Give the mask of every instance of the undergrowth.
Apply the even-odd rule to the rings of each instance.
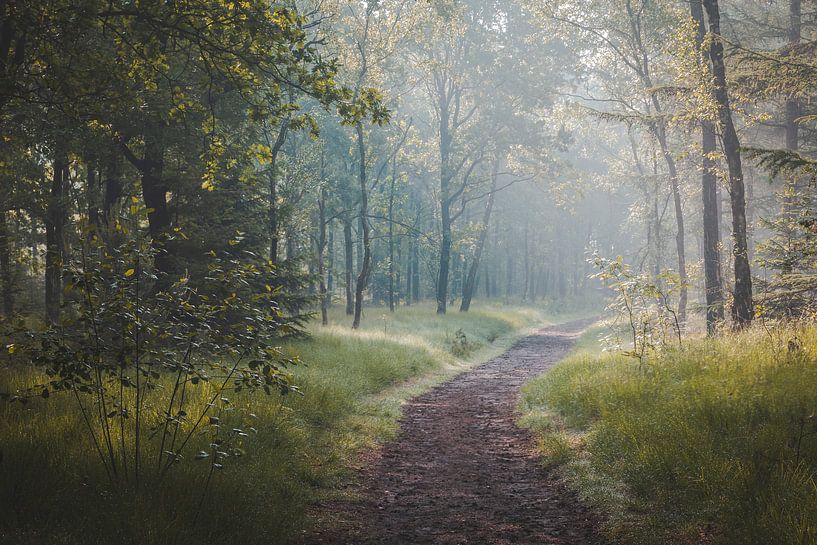
[[[0,542],[12,544],[122,544],[284,543],[300,533],[306,523],[305,506],[329,493],[347,474],[361,450],[395,435],[402,400],[475,362],[482,361],[503,350],[514,337],[545,318],[538,310],[515,307],[483,306],[468,312],[437,316],[428,304],[391,313],[369,308],[362,330],[352,332],[342,311],[333,310],[331,326],[310,325],[311,337],[284,345],[284,351],[299,355],[304,364],[292,370],[302,395],[293,393],[284,397],[230,393],[228,406],[221,409],[221,425],[229,427],[239,420],[250,435],[243,442],[244,455],[232,460],[213,475],[211,484],[205,488],[209,464],[187,457],[163,477],[146,475],[142,481],[116,490],[109,487],[102,468],[93,464],[94,449],[81,431],[83,424],[71,398],[63,394],[34,400],[24,406],[0,403]],[[0,366],[0,391],[10,391],[43,381],[36,371],[18,364]],[[204,387],[191,406],[207,404],[210,392]],[[467,341],[456,348],[448,342],[459,330]],[[207,448],[208,436],[200,435],[194,451]],[[167,396],[167,387],[151,395]]]
[[[654,544],[697,543],[732,544],[816,544],[817,534],[817,327],[757,328],[747,332],[697,340],[652,358],[645,365],[623,355],[579,352],[524,387],[522,402],[523,424],[533,428],[550,463],[562,463],[565,476],[584,498],[607,515],[609,533],[623,543]]]

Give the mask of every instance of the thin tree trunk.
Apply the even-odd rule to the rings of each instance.
[[[113,209],[121,197],[122,193],[121,166],[121,156],[112,153],[106,165],[102,208],[101,213],[102,217],[102,221],[106,227],[110,227],[111,220],[113,216]]]
[[[168,236],[172,221],[167,201],[167,188],[163,179],[165,145],[164,138],[164,127],[160,124],[148,128],[145,134],[145,151],[142,159],[137,158],[123,141],[121,148],[125,156],[141,174],[141,183],[144,203],[147,209],[148,225],[154,256],[154,271],[158,278],[155,289],[161,291],[169,286],[171,273],[173,272],[173,261],[170,249],[168,245]]]
[[[447,181],[441,199],[441,242],[439,260],[439,268],[436,297],[437,303],[437,314],[446,314],[450,263],[450,258],[452,238],[451,227],[450,205],[448,201]]]
[[[491,190],[488,196],[483,216],[482,226],[475,251],[466,279],[463,289],[463,294],[460,308],[460,312],[469,312],[471,301],[476,287],[477,275],[489,228],[490,220],[495,199],[495,194],[497,182],[499,161],[497,159],[494,163],[491,175]]]
[[[712,336],[724,318],[724,312],[720,256],[720,229],[719,224],[716,165],[713,155],[716,151],[716,138],[715,127],[711,121],[703,120],[701,124],[702,136],[702,176],[703,226],[703,254],[704,262],[706,317],[707,333]],[[699,48],[703,46],[706,30],[701,0],[690,0],[691,15],[698,25],[696,40]]]
[[[414,242],[413,235],[408,237],[407,245],[408,243],[408,250],[406,256],[406,281],[405,302],[406,306],[411,306],[412,282],[412,267],[413,263],[412,258],[413,244]]]
[[[419,236],[416,232],[412,234],[413,240],[411,251],[412,268],[411,273],[412,277],[411,282],[411,298],[416,304],[420,299],[420,288],[419,245],[420,243]],[[419,229],[419,220],[420,212],[418,207],[417,216],[417,220],[416,224]]]
[[[685,250],[685,234],[683,210],[677,171],[674,159],[668,145],[666,134],[666,128],[662,121],[657,124],[657,134],[663,157],[667,166],[673,198],[676,222],[676,246],[679,276],[681,283],[679,294],[678,313],[678,318],[682,328],[686,321],[686,313],[688,298],[688,278],[686,269]]]
[[[352,280],[354,263],[353,254],[353,242],[351,221],[348,217],[344,217],[343,223],[345,256],[345,272],[346,311],[346,315],[353,315],[354,311],[354,301],[352,285]]]
[[[326,189],[322,186],[318,203],[319,215],[319,232],[317,254],[317,272],[319,276],[319,292],[321,316],[321,322],[324,326],[328,325],[327,287],[326,283],[324,265],[324,256],[327,243],[326,199]]]
[[[719,323],[723,322],[724,316],[723,282],[721,273],[720,238],[720,228],[719,223],[716,166],[716,162],[711,156],[716,150],[716,136],[713,124],[704,120],[702,127],[703,166],[702,181],[703,213],[703,231],[706,304],[707,310],[706,315],[707,331],[710,335],[715,333]]]
[[[278,174],[277,159],[281,149],[285,142],[289,126],[289,120],[287,119],[280,124],[275,141],[271,147],[271,159],[268,180],[268,227],[270,242],[269,259],[273,266],[278,264],[280,236],[279,227],[280,220],[278,212],[277,193]]]
[[[359,327],[362,313],[363,295],[368,284],[371,261],[371,250],[370,229],[368,219],[368,191],[366,173],[366,160],[365,145],[362,122],[356,124],[359,158],[360,212],[360,217],[362,232],[363,256],[361,268],[355,286],[355,295],[354,316],[352,326],[355,330]]]
[[[799,101],[794,98],[790,98],[786,101],[785,110],[786,117],[785,122],[786,128],[785,139],[786,149],[793,151],[797,151],[799,147],[799,129],[797,121],[801,114],[801,107]],[[791,46],[797,46],[801,41],[802,15],[801,0],[790,0],[789,5],[789,15],[790,23],[788,31],[788,41]]]
[[[0,213],[0,281],[2,281],[2,307],[4,316],[8,318],[12,316],[14,307],[13,275],[11,253],[12,249],[11,240],[8,223],[8,213],[4,206]]]
[[[327,288],[329,296],[327,302],[327,307],[331,307],[332,303],[332,295],[334,291],[334,278],[335,274],[334,270],[335,258],[335,249],[334,238],[335,230],[330,219],[328,226],[328,235],[327,242],[328,246],[327,251]]]
[[[45,223],[46,229],[45,280],[45,317],[48,324],[55,325],[59,323],[62,286],[62,273],[64,253],[65,197],[65,189],[68,165],[65,155],[60,152],[56,152],[53,164],[53,174]]]
[[[452,237],[451,230],[451,203],[450,186],[452,175],[450,161],[451,148],[453,137],[451,133],[449,114],[449,98],[444,87],[438,91],[439,105],[439,116],[440,187],[441,239],[438,267],[438,277],[436,295],[437,307],[436,314],[445,314],[447,306],[449,272]]]
[[[513,257],[511,254],[510,245],[506,246],[507,257],[506,255],[507,265],[506,276],[505,303],[509,303],[511,298],[513,286],[514,268],[514,262]]]
[[[529,287],[530,266],[529,247],[529,228],[528,217],[525,220],[523,240],[524,248],[523,261],[524,269],[523,276],[522,301],[526,302],[528,297]]]
[[[86,159],[86,189],[87,211],[89,224],[93,226],[98,229],[102,224],[101,219],[99,199],[99,187],[97,165],[92,159]]]
[[[645,91],[649,93],[653,109],[658,116],[658,120],[653,123],[651,128],[660,145],[661,153],[667,166],[674,203],[676,222],[676,246],[678,261],[678,272],[681,283],[679,296],[678,317],[682,327],[686,320],[686,311],[688,295],[687,285],[688,281],[685,256],[685,242],[684,221],[679,179],[675,162],[670,149],[668,141],[666,123],[661,117],[663,111],[657,94],[653,91],[654,87],[652,79],[648,53],[643,45],[641,37],[641,26],[635,22],[639,18],[633,12],[631,5],[627,3],[626,5],[630,20],[632,33],[640,54],[640,75]]]
[[[394,225],[393,219],[395,186],[396,180],[396,163],[393,159],[391,181],[390,186],[388,206],[388,234],[389,256],[389,266],[388,270],[389,280],[389,292],[388,296],[390,313],[395,311],[395,272]]]
[[[723,47],[720,37],[720,14],[717,0],[702,0],[708,17],[710,33],[716,37],[711,41],[709,53],[714,77],[715,91],[724,151],[729,171],[730,201],[732,212],[732,229],[734,268],[735,279],[732,314],[735,327],[741,328],[751,323],[753,317],[752,284],[750,266],[748,258],[745,192],[740,152],[740,143],[733,123],[727,87],[726,70],[723,53]]]

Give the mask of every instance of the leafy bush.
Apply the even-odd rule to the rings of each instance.
[[[683,284],[679,276],[674,272],[667,270],[653,278],[646,274],[634,272],[630,266],[625,264],[621,256],[611,260],[594,255],[591,261],[598,270],[594,277],[605,283],[615,294],[607,309],[613,312],[616,320],[620,320],[625,324],[632,348],[625,350],[624,354],[637,358],[642,364],[650,354],[681,342],[682,325],[673,305],[673,300],[678,296]],[[617,334],[607,338],[607,343],[612,347],[623,349],[622,340]]]
[[[170,493],[168,483],[179,483],[170,473],[181,473],[194,500],[185,514],[166,522],[169,535],[196,523],[216,472],[244,455],[256,432],[253,413],[235,402],[234,395],[242,391],[284,394],[296,390],[289,368],[298,358],[281,352],[280,340],[298,331],[298,318],[292,320],[280,309],[275,270],[251,256],[211,255],[202,278],[158,282],[150,266],[153,249],[137,235],[129,238],[126,226],[119,224],[120,245],[102,240],[93,228],[86,229],[86,237],[71,261],[63,264],[64,304],[59,323],[31,328],[23,319],[9,327],[7,349],[12,358],[0,394],[5,400],[27,406],[37,397],[39,410],[51,415],[43,405],[56,402],[59,416],[75,436],[54,439],[86,446],[86,455],[72,458],[71,471],[87,476],[86,483],[111,496],[130,516],[147,507],[156,496]],[[182,471],[178,467],[189,462],[199,467]]]

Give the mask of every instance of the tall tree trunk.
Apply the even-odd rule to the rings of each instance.
[[[144,201],[148,211],[149,230],[153,241],[155,253],[154,264],[156,271],[160,277],[157,283],[161,290],[169,285],[169,276],[173,270],[173,258],[167,243],[168,236],[172,220],[167,201],[167,188],[163,179],[165,145],[163,131],[158,134],[146,138],[144,163],[145,167],[142,173],[142,188]]]
[[[487,267],[486,266],[483,272],[484,286],[483,288],[485,293],[485,299],[490,299],[492,295],[491,290],[491,276]]]
[[[86,160],[86,190],[87,210],[89,225],[94,226],[97,230],[102,224],[99,197],[100,192],[99,183],[97,164],[94,160],[90,158]]]
[[[268,230],[270,239],[269,258],[272,265],[277,265],[279,260],[280,229],[279,227],[280,219],[279,217],[277,183],[278,185],[278,164],[277,160],[281,149],[285,142],[289,126],[289,119],[287,118],[281,122],[274,142],[271,146],[271,159],[268,177]]]
[[[334,269],[335,259],[334,228],[330,219],[327,227],[328,231],[328,235],[327,242],[328,246],[327,251],[327,288],[328,292],[327,307],[331,307],[332,303],[332,295],[334,291],[334,278],[335,274]]]
[[[785,103],[786,116],[785,123],[786,127],[785,138],[786,149],[793,151],[797,151],[799,147],[798,128],[797,120],[801,114],[801,109],[799,101],[794,98],[789,98]],[[790,0],[789,5],[789,15],[790,23],[788,31],[788,41],[791,46],[797,46],[801,41],[802,15],[801,0]]]
[[[702,179],[703,216],[703,235],[706,303],[706,316],[707,332],[711,335],[715,333],[719,323],[723,322],[724,318],[723,280],[721,275],[720,236],[718,205],[716,166],[716,162],[711,155],[716,152],[716,136],[713,124],[707,120],[701,123],[702,129],[703,168]]]
[[[325,276],[324,257],[327,241],[326,199],[326,189],[322,186],[318,203],[319,217],[319,232],[317,254],[317,272],[319,276],[319,292],[321,316],[321,322],[324,326],[328,325],[328,319],[327,288]]]
[[[448,183],[445,181],[441,199],[441,241],[439,259],[439,268],[436,297],[437,303],[437,314],[446,314],[447,302],[451,247],[452,241],[451,225],[450,204],[448,201]]]
[[[416,304],[420,299],[420,273],[419,246],[420,242],[418,233],[414,232],[412,235],[413,239],[411,254],[412,267],[411,272],[412,277],[411,282],[411,298]],[[420,211],[418,206],[416,225],[419,230]]]
[[[523,276],[522,301],[526,302],[528,297],[529,287],[530,267],[529,244],[529,227],[528,218],[526,217],[525,221],[523,237],[524,250],[523,257],[523,263],[524,267]]]
[[[65,204],[65,188],[67,180],[68,163],[65,154],[61,152],[56,152],[53,163],[53,173],[48,204],[45,221],[46,234],[45,277],[45,318],[47,323],[54,325],[59,324],[62,287],[62,276],[64,252],[64,227],[66,219]]]
[[[507,262],[506,272],[507,276],[506,278],[505,301],[507,303],[509,303],[512,295],[514,274],[514,262],[513,257],[511,253],[510,245],[506,245],[506,250],[507,254],[506,258]]]
[[[110,227],[114,207],[122,196],[122,182],[121,177],[122,165],[120,156],[112,153],[108,159],[105,169],[105,176],[101,214],[103,223],[106,227]]]
[[[392,173],[390,185],[388,207],[388,235],[389,257],[389,266],[388,270],[389,280],[389,291],[388,296],[390,313],[395,311],[395,259],[394,236],[394,224],[393,220],[395,187],[396,179],[396,163],[393,159],[392,164]]]
[[[714,78],[716,98],[724,151],[729,171],[730,201],[732,212],[732,227],[734,270],[735,281],[732,314],[734,325],[739,328],[748,325],[753,319],[752,284],[750,265],[748,259],[745,192],[740,153],[740,143],[733,123],[728,93],[722,42],[720,38],[720,14],[717,0],[702,0],[708,17],[710,31],[716,38],[711,40],[709,52]]]
[[[412,258],[413,244],[414,242],[413,235],[410,235],[407,240],[408,248],[406,254],[406,262],[405,266],[406,274],[405,273],[406,281],[405,302],[406,306],[411,306],[412,282],[412,268],[413,262]]]
[[[686,268],[684,220],[679,180],[676,165],[669,146],[666,123],[661,117],[663,110],[657,94],[653,92],[654,88],[651,73],[649,55],[644,46],[641,37],[641,25],[636,23],[639,16],[635,15],[629,2],[626,5],[629,16],[634,39],[638,47],[640,56],[640,75],[645,91],[649,94],[653,109],[658,116],[658,120],[653,123],[651,127],[654,134],[659,143],[662,155],[667,166],[674,204],[676,221],[676,246],[678,261],[678,272],[681,283],[679,296],[678,317],[681,324],[685,324],[688,293],[687,285],[688,281]]]
[[[444,90],[439,95],[439,118],[440,186],[441,240],[438,267],[438,277],[436,295],[437,307],[436,314],[445,314],[447,307],[448,286],[452,235],[451,231],[452,223],[450,206],[451,202],[450,187],[452,176],[450,161],[450,156],[453,137],[451,131],[449,113],[449,98]]]
[[[685,232],[683,210],[677,170],[675,162],[668,145],[666,133],[666,125],[662,122],[657,122],[656,131],[663,158],[667,166],[673,199],[676,222],[676,246],[679,276],[681,283],[679,294],[678,313],[679,321],[682,327],[686,321],[686,313],[688,298],[688,279],[685,256]]]
[[[363,256],[361,268],[355,284],[355,297],[354,314],[352,326],[355,330],[359,327],[362,313],[363,295],[369,280],[371,260],[371,251],[370,228],[368,218],[368,192],[366,172],[366,160],[365,145],[362,122],[357,122],[356,127],[359,157],[360,212],[360,219],[362,231]]]
[[[713,335],[724,318],[724,311],[720,257],[720,229],[719,224],[716,165],[713,155],[716,151],[716,138],[715,127],[711,121],[705,120],[701,122],[702,140],[702,173],[703,229],[703,250],[705,281],[706,322],[708,335]],[[706,33],[706,28],[701,0],[691,0],[690,4],[691,14],[698,26],[696,39],[699,49],[703,46]]]
[[[295,259],[297,254],[296,233],[294,227],[286,232],[286,246],[285,259],[288,261]]]
[[[354,247],[353,243],[351,219],[344,217],[343,224],[344,239],[345,259],[345,281],[346,303],[345,315],[353,315],[354,311],[354,301],[352,284],[353,270],[354,265],[353,252]]]
[[[14,299],[12,261],[11,256],[12,246],[8,223],[8,212],[4,205],[0,211],[0,280],[2,283],[2,303],[3,315],[8,318],[12,316],[14,308]]]
[[[497,182],[499,161],[497,159],[494,163],[491,175],[491,190],[488,196],[483,216],[482,226],[473,258],[464,284],[460,312],[469,312],[471,301],[476,288],[477,278],[477,274],[480,264],[483,251],[487,237],[493,207],[495,199],[495,194]]]

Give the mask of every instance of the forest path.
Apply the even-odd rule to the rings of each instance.
[[[351,491],[357,500],[321,506],[319,510],[328,517],[320,531],[304,537],[303,544],[360,545],[478,544],[491,545],[593,545],[601,542],[594,517],[564,485],[553,471],[544,469],[535,451],[532,434],[516,426],[519,389],[525,382],[549,369],[567,354],[580,332],[593,321],[585,320],[545,328],[518,341],[505,353],[410,401],[404,408],[399,435],[366,466]]]

